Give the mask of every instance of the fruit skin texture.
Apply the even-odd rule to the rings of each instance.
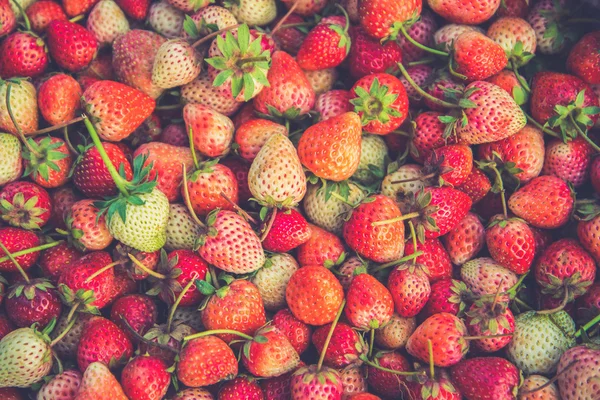
[[[408,397],[408,390],[406,386],[406,377],[390,373],[386,371],[382,371],[369,365],[367,369],[369,387],[376,393],[386,398],[395,399]],[[411,365],[407,359],[403,355],[398,352],[382,352],[383,354],[377,358],[378,363],[383,367],[397,371],[401,371],[408,372],[412,371]]]
[[[461,362],[451,368],[451,373],[452,381],[463,396],[469,400],[507,400],[514,399],[518,389],[520,381],[519,371],[515,366],[505,359],[498,357],[475,357]]]
[[[501,46],[486,36],[476,31],[464,32],[459,36],[454,45],[454,61],[457,66],[455,71],[466,76],[468,81],[479,81],[490,77],[503,70],[506,66],[508,61],[505,52]]]
[[[551,374],[556,371],[556,367],[562,354],[576,343],[574,337],[566,336],[575,334],[575,324],[571,318],[564,310],[551,314],[543,315],[537,314],[534,310],[517,315],[515,319],[515,330],[511,341],[506,348],[508,359],[527,375],[535,373],[546,374]]]
[[[82,94],[82,90],[78,82],[72,76],[61,73],[52,76],[39,87],[38,94],[38,105],[41,113],[45,120],[52,125],[60,124],[75,118],[76,111],[79,109],[80,98]]]
[[[358,78],[374,73],[383,73],[389,68],[397,68],[395,64],[402,61],[402,52],[400,47],[396,41],[389,41],[382,45],[379,41],[367,34],[361,26],[353,27],[349,30],[352,40],[352,44],[349,55],[350,72],[353,77]]]
[[[263,248],[268,251],[273,252],[285,253],[297,247],[310,239],[311,232],[306,221],[302,215],[294,209],[289,209],[282,212],[278,212],[266,237],[262,242]]]
[[[384,221],[399,217],[402,215],[394,201],[388,197],[381,195],[375,195],[357,207],[353,210],[352,214],[344,226],[343,234],[346,244],[362,256],[377,262],[385,263],[401,258],[404,252],[404,221],[398,221],[374,227],[372,224],[379,221]]]
[[[115,367],[126,362],[133,355],[133,346],[125,333],[115,324],[110,320],[100,317],[94,317],[86,324],[79,343],[77,358],[78,366],[81,371],[85,371],[90,364],[97,361],[102,362],[111,367]]]
[[[574,199],[568,186],[564,181],[557,177],[551,176],[541,176],[532,180],[526,185],[522,187],[512,194],[508,201],[508,206],[513,213],[533,226],[538,228],[553,229],[560,227],[567,223],[574,204]]]
[[[50,372],[53,363],[49,341],[39,333],[28,327],[15,330],[3,337],[0,343],[0,358],[1,362],[0,373],[0,387],[27,387],[39,381]]]
[[[600,32],[596,31],[587,34],[575,44],[568,56],[567,63],[567,69],[572,73],[580,78],[589,84],[600,84]]]
[[[125,395],[119,382],[104,363],[100,362],[94,362],[88,366],[83,375],[79,392],[76,398],[78,400],[97,400],[101,399],[112,400],[127,400],[127,396]]]
[[[307,34],[302,43],[296,56],[297,63],[303,70],[316,71],[335,67],[342,63],[349,51],[350,47],[350,39],[344,30],[344,26],[347,22],[345,18],[327,17],[328,22],[322,21],[318,24]]]
[[[73,183],[82,193],[91,198],[96,198],[107,197],[118,193],[117,187],[113,180],[96,147],[92,146],[85,150],[80,158],[75,165],[73,173]],[[133,171],[130,163],[122,149],[117,145],[112,143],[104,142],[102,145],[110,160],[117,170],[123,169],[125,173],[125,178],[130,181],[133,177]]]
[[[341,400],[343,389],[341,378],[339,372],[328,367],[324,367],[318,372],[315,364],[307,367],[303,367],[295,371],[292,376],[290,384],[291,394],[291,400],[320,400],[324,399]]]
[[[451,22],[457,24],[478,25],[486,21],[492,17],[500,5],[501,0],[440,0],[427,0],[428,4],[434,12]]]
[[[405,318],[414,317],[421,311],[427,302],[431,292],[429,280],[422,267],[418,264],[410,264],[410,262],[402,264],[391,272],[388,279],[387,286],[394,300],[395,310],[398,315]]]
[[[63,372],[56,375],[42,386],[37,395],[37,400],[71,400],[75,398],[80,387],[82,376],[80,372],[76,370],[66,370]]]
[[[576,188],[580,187],[588,181],[590,168],[594,151],[591,146],[587,143],[583,137],[579,136],[578,137],[566,143],[557,138],[549,141],[546,150],[542,173],[545,175],[553,175],[571,183]]]
[[[5,300],[6,313],[10,320],[18,327],[27,327],[37,323],[44,328],[54,318],[58,318],[62,310],[62,304],[55,288],[47,281],[40,279],[35,279],[27,283],[24,282],[16,284],[10,287]],[[17,291],[24,291],[18,295]]]
[[[0,133],[0,155],[3,161],[0,165],[0,186],[4,185],[17,179],[21,176],[23,170],[23,166],[21,152],[21,145],[19,139],[14,135],[7,133]]]
[[[304,132],[298,144],[298,155],[302,164],[318,177],[335,181],[342,181],[351,177],[356,171],[360,162],[361,146],[360,147],[362,127],[359,116],[353,112],[348,112],[313,125]]]
[[[6,79],[16,77],[36,77],[44,73],[47,68],[49,61],[44,42],[39,38],[30,33],[22,32],[16,32],[7,37],[0,45],[0,76]]]
[[[96,55],[98,45],[96,40],[91,33],[80,25],[68,21],[54,20],[49,25],[47,29],[47,40],[50,53],[55,62],[61,67],[71,72],[77,72],[89,65],[92,60]]]
[[[404,22],[416,15],[420,15],[422,8],[422,0],[411,0],[398,2],[396,1],[365,0],[360,2],[359,7],[360,24],[369,35],[377,39],[381,39],[390,35],[392,26],[396,22]]]
[[[392,318],[394,307],[393,299],[388,289],[375,278],[365,273],[354,276],[346,294],[347,302],[345,309],[345,314],[349,322],[355,327],[362,330],[375,329],[379,328],[387,324]]]
[[[40,244],[40,240],[35,233],[23,229],[10,227],[0,228],[0,240],[9,252],[13,254],[18,251],[39,246]],[[15,257],[16,260],[24,270],[28,269],[39,259],[40,251],[34,252]],[[0,272],[17,272],[18,270],[11,260],[0,262]],[[2,257],[6,256],[4,250],[0,249]]]
[[[29,133],[33,132],[37,130],[39,121],[38,117],[36,87],[28,81],[20,80],[18,84],[4,81],[0,82],[0,130],[17,135],[17,130],[9,115],[6,102],[8,86],[11,85],[11,91],[9,99],[14,115],[17,124],[25,136]]]
[[[232,121],[226,116],[218,112],[207,106],[200,104],[190,104],[185,105],[183,112],[183,116],[186,128],[186,133],[192,132],[192,140],[197,151],[208,157],[220,157],[225,155],[230,151],[230,147],[233,139],[234,129]]]
[[[238,363],[235,354],[227,344],[222,340],[215,336],[207,336],[190,340],[182,349],[180,355],[180,359],[176,371],[178,379],[185,385],[189,387],[201,387],[210,385],[237,375],[238,371]]]
[[[302,267],[292,275],[286,289],[286,299],[289,307],[294,316],[306,324],[319,326],[332,322],[342,302],[344,295],[342,286],[332,272],[324,267],[316,265]]]
[[[600,389],[596,382],[600,376],[600,350],[591,346],[580,345],[567,350],[561,357],[557,370],[558,378],[558,384],[561,398],[565,400],[588,399],[600,398]]]
[[[286,336],[296,351],[300,355],[309,348],[312,329],[307,325],[295,318],[289,309],[286,308],[279,311],[272,317],[273,325]]]
[[[242,354],[242,361],[247,370],[254,376],[267,378],[279,376],[292,371],[299,365],[300,359],[298,354],[287,338],[286,335],[274,327],[266,327],[258,330],[255,337],[263,337],[267,339],[266,342],[256,340],[248,341],[244,344],[244,350]]]
[[[121,384],[126,395],[130,398],[137,400],[157,400],[161,399],[166,395],[170,382],[170,375],[167,371],[168,367],[164,361],[159,358],[151,356],[138,356],[128,362],[123,371],[121,377]]]
[[[360,364],[359,356],[367,349],[361,343],[357,332],[349,325],[340,321],[335,327],[330,341],[324,357],[324,364],[334,368],[342,368],[355,363]],[[315,330],[312,336],[312,343],[320,354],[324,349],[325,340],[331,327],[331,323],[320,327]]]
[[[535,390],[548,383],[549,379],[541,375],[530,375],[524,379],[522,384],[519,389],[519,393],[518,400],[556,400],[560,399],[559,391],[555,383],[551,383],[544,388],[536,391]]]
[[[535,254],[535,240],[530,228],[524,221],[517,219],[506,219],[502,216],[497,216],[491,220],[497,223],[486,230],[486,241],[491,257],[499,263],[519,275],[528,271],[532,264]]]

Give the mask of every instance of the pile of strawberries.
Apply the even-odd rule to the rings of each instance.
[[[417,400],[600,400],[600,156],[600,19],[600,8],[589,0],[240,0],[217,2],[203,0],[0,0],[0,400],[346,400],[406,399]]]

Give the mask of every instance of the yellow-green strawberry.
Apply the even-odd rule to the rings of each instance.
[[[19,387],[23,388],[28,387],[37,382],[49,374],[53,364],[52,351],[49,338],[46,331],[39,332],[31,328],[26,327],[15,330],[4,337],[0,342],[0,387]],[[47,327],[51,330],[54,324],[51,324]]]
[[[268,24],[274,20],[277,15],[277,9],[275,0],[237,0],[231,2],[230,10],[239,22],[254,26],[263,26]]]
[[[180,249],[193,250],[196,240],[201,233],[201,228],[193,219],[185,205],[176,203],[169,206],[169,217],[166,229],[166,238],[165,249],[170,251]]]
[[[324,187],[320,184],[308,183],[307,192],[303,202],[303,207],[307,217],[314,224],[324,229],[337,235],[341,235],[344,222],[344,216],[353,209],[349,204],[358,204],[365,197],[365,193],[354,183],[348,182],[348,185],[338,185],[334,186],[329,183]]]
[[[358,168],[352,177],[354,179],[364,184],[369,184],[384,177],[388,152],[386,143],[380,135],[365,134],[362,138],[361,145],[361,153]]]
[[[250,191],[255,199],[264,204],[294,206],[302,200],[306,192],[306,178],[296,150],[289,138],[279,133],[269,138],[258,153],[251,165],[248,175],[248,183]]]
[[[8,112],[7,103],[7,98],[9,102],[16,122],[22,133],[26,135],[38,129],[38,108],[36,90],[33,84],[28,81],[19,79],[12,79],[9,81],[4,81],[0,80],[0,130],[14,134],[18,132]],[[7,90],[11,93],[7,96]]]
[[[20,177],[23,171],[23,165],[21,153],[21,144],[18,138],[12,134],[4,133],[0,133],[0,158],[2,161],[0,164],[0,186],[2,186],[13,181],[14,181]]]
[[[160,88],[167,89],[187,84],[192,81],[200,74],[202,66],[202,57],[188,42],[182,39],[172,39],[162,44],[155,56],[152,72],[152,83]]]
[[[299,267],[296,261],[291,255],[283,253],[275,253],[269,257],[265,263],[254,275],[251,280],[257,287],[261,295],[266,310],[271,311],[278,311],[286,306],[286,296],[285,298],[287,284],[292,275]]]
[[[549,314],[542,314],[535,311],[529,311],[518,315],[515,319],[515,327],[512,339],[506,348],[507,357],[526,375],[537,373],[544,374],[553,374],[562,354],[576,344],[574,336],[575,332],[575,323],[566,311],[561,311]]]

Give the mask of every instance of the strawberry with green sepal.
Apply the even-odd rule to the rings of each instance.
[[[520,372],[515,365],[500,357],[477,357],[461,361],[460,363],[452,367],[451,372],[452,379],[457,388],[466,398],[473,399],[491,398],[501,400],[507,400],[514,399],[518,391],[520,380]]]
[[[110,313],[110,319],[123,331],[133,344],[137,344],[139,340],[136,335],[132,334],[131,328],[140,335],[145,334],[157,321],[157,307],[153,300],[148,296],[139,294],[128,294],[117,299],[112,305]]]
[[[537,43],[535,31],[528,22],[520,18],[512,17],[503,17],[496,20],[487,30],[487,36],[500,45],[505,52],[509,60],[510,66],[515,70],[520,67],[525,65],[534,57]]]
[[[431,292],[428,301],[422,310],[421,315],[426,318],[438,313],[443,312],[449,313],[461,317],[464,313],[470,300],[474,297],[463,281],[447,278],[443,278],[431,284]]]
[[[462,395],[453,383],[447,370],[443,369],[436,370],[430,360],[429,370],[428,372],[424,365],[421,369],[427,372],[427,375],[417,375],[409,380],[408,384],[412,395],[415,399],[430,400],[458,400],[462,399]]]
[[[198,216],[204,217],[217,208],[225,210],[234,210],[234,205],[238,204],[238,186],[237,181],[232,171],[227,167],[218,163],[218,159],[203,162],[198,164],[198,168],[188,174],[186,179],[187,183],[185,188],[181,188],[182,193],[188,192],[190,206]]]
[[[543,165],[542,173],[545,175],[551,175],[556,176],[573,185],[573,187],[578,188],[587,183],[591,167],[594,150],[585,140],[583,137],[578,137],[565,143],[563,140],[557,138],[549,141],[547,145]]]
[[[398,128],[404,121],[408,115],[408,98],[404,87],[401,81],[392,75],[384,73],[378,73],[365,76],[357,81],[352,88],[352,92],[355,96],[349,102],[354,105],[354,110],[359,116],[366,132],[384,135]]]
[[[236,101],[231,92],[231,87],[224,85],[217,87],[213,86],[212,80],[207,73],[201,73],[195,80],[186,85],[181,88],[181,103],[196,103],[211,107],[215,111],[227,116],[231,116],[237,112],[244,103]],[[162,135],[166,137],[165,133]]]
[[[106,400],[110,399],[115,400],[126,400],[127,398],[123,391],[121,384],[111,372],[106,364],[102,362],[92,362],[85,370],[81,382],[77,396],[78,399],[83,400],[94,400],[99,399]]]
[[[162,360],[156,357],[140,355],[134,358],[127,363],[121,375],[121,384],[124,392],[129,398],[140,399],[159,399],[165,397],[169,387],[171,374],[167,371],[169,366]]]
[[[7,133],[0,133],[0,155],[4,161],[0,166],[0,185],[4,185],[17,179],[21,176],[23,168],[21,149],[21,144],[18,138],[11,134]]]
[[[69,21],[55,20],[49,24],[46,32],[49,51],[53,59],[60,67],[72,72],[77,72],[87,67],[96,55],[98,45],[96,40],[92,34],[80,25]]]
[[[510,335],[514,332],[515,326],[515,318],[507,303],[499,301],[499,293],[496,293],[493,300],[482,298],[474,302],[467,313],[466,323],[470,334],[477,337],[483,337],[473,341],[473,345],[480,350],[484,352],[490,353],[498,351],[506,346],[513,339]],[[484,338],[487,336],[496,336],[498,335],[507,335],[507,336]]]
[[[496,85],[504,89],[507,93],[511,94],[516,103],[520,106],[527,104],[529,100],[529,92],[525,89],[530,87],[521,75],[507,69],[506,69],[486,79],[486,81]]]
[[[18,181],[7,184],[0,191],[0,216],[2,220],[13,226],[29,230],[40,229],[47,223],[52,212],[52,205],[50,197],[47,191],[34,183],[22,181]]]
[[[78,366],[81,371],[85,371],[88,366],[95,362],[103,362],[110,368],[115,368],[125,363],[132,355],[133,351],[133,347],[131,342],[125,333],[116,325],[111,321],[102,317],[94,317],[87,322],[82,333],[78,349],[77,358]]]
[[[62,304],[55,287],[48,281],[44,279],[33,279],[18,283],[9,288],[5,301],[6,313],[10,320],[18,327],[29,327],[36,323],[40,326],[45,326],[49,324],[52,319],[56,319],[60,316],[62,309]]]
[[[306,71],[319,70],[336,67],[341,64],[349,53],[351,46],[351,41],[348,31],[350,22],[345,10],[340,7],[346,17],[333,16],[322,19],[305,37],[300,47],[296,58],[299,66]]]
[[[70,175],[73,159],[65,141],[59,138],[47,136],[38,138],[32,140],[28,140],[28,145],[23,152],[23,157],[25,160],[25,167],[24,176],[31,176],[32,180],[41,186],[47,188],[55,188],[64,185],[67,181]]]
[[[422,0],[412,0],[405,2],[399,3],[392,1],[386,1],[368,0],[360,2],[359,9],[360,23],[364,30],[371,36],[377,39],[382,39],[388,37],[395,38],[402,25],[408,22],[416,16],[420,15],[422,8]]]
[[[346,293],[347,304],[345,310],[345,315],[349,322],[356,328],[362,330],[366,330],[377,329],[384,326],[391,320],[394,310],[394,304],[392,295],[386,287],[374,277],[366,273],[363,268],[354,271],[354,275]]]
[[[526,18],[528,22],[533,28],[535,32],[537,40],[537,49],[540,53],[553,55],[558,54],[569,45],[575,41],[576,35],[572,26],[566,23],[571,11],[568,6],[568,1],[564,0],[540,0],[533,5]]]
[[[236,36],[229,30],[223,35],[218,35],[210,49],[206,61],[209,65],[209,74],[214,80],[212,85],[217,86],[226,85],[231,87],[233,97],[240,101],[248,101],[260,93],[265,86],[270,86],[266,76],[269,71],[270,51],[262,49],[260,37],[256,37],[250,33],[248,25],[242,24],[236,31]]]
[[[600,391],[597,386],[592,383],[598,380],[600,376],[600,371],[597,361],[600,356],[600,352],[595,343],[587,343],[587,344],[576,346],[566,351],[561,357],[557,369],[557,382],[560,392],[561,398],[568,400],[573,400],[579,397],[586,398],[584,397],[593,398],[600,396]]]

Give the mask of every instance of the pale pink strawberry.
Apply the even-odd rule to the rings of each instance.
[[[444,138],[444,132],[445,126],[439,119],[443,114],[433,111],[429,111],[419,114],[414,120],[414,127],[410,149],[411,155],[415,160],[422,163],[429,158],[435,149],[442,147],[447,144],[454,143],[454,139],[451,135],[446,142]]]
[[[527,64],[532,57],[528,55],[535,55],[537,41],[535,31],[528,22],[521,18],[511,17],[503,17],[496,20],[487,30],[487,36],[489,37],[501,46],[510,60],[518,67]],[[516,44],[520,42],[520,46]]]
[[[49,380],[42,386],[37,394],[37,400],[71,400],[75,399],[80,387],[82,376],[80,372],[76,370],[65,370],[65,371],[56,375]]]
[[[318,96],[314,108],[319,114],[320,120],[323,121],[342,114],[346,112],[352,111],[354,107],[348,102],[354,97],[348,90],[330,90]]]
[[[129,23],[124,13],[118,5],[113,0],[103,0],[96,4],[88,16],[86,24],[87,29],[97,41],[100,46],[105,45],[111,45],[117,37],[129,31]]]
[[[216,5],[208,5],[210,6],[200,8],[190,17],[195,24],[198,31],[199,35],[203,36],[211,33],[211,31],[207,25],[216,25],[218,31],[231,26],[237,25],[237,21],[234,15],[226,8]],[[182,35],[181,36],[185,39],[189,39],[190,37],[187,31],[183,30]]]
[[[444,243],[449,256],[453,264],[457,265],[461,265],[475,257],[483,247],[485,243],[485,229],[478,216],[469,212],[458,224],[456,227],[443,237]]]
[[[243,103],[236,101],[233,97],[230,86],[226,85],[222,85],[217,87],[213,85],[213,79],[206,73],[201,73],[195,80],[181,87],[181,98],[184,103],[200,104],[211,108],[215,111],[229,117],[237,112],[242,107]]]
[[[234,127],[231,119],[207,106],[199,104],[187,104],[183,110],[183,116],[186,126],[186,131],[191,133],[195,149],[202,154],[209,157],[219,157],[228,153],[233,139]]]
[[[424,87],[430,81],[434,71],[429,65],[416,65],[414,66],[410,66],[406,69],[407,73],[419,87]],[[409,84],[405,77],[401,76],[399,78],[403,85],[411,102],[419,104],[423,101],[421,96],[412,85]]]
[[[209,5],[211,1],[205,0],[167,0],[168,3],[177,8],[187,13],[193,12],[197,10],[205,7]]]
[[[543,54],[558,54],[572,41],[569,28],[563,24],[556,23],[556,20],[566,11],[566,7],[569,3],[568,0],[540,0],[535,3],[527,16],[527,21],[535,31],[537,42],[537,50]]]
[[[579,187],[588,181],[590,168],[592,162],[593,150],[591,146],[580,136],[566,143],[559,139],[554,139],[548,142],[546,149],[542,172],[543,174],[556,176],[565,181],[569,182],[575,187]]]
[[[180,37],[183,31],[184,13],[180,10],[165,1],[159,1],[150,5],[147,20],[152,29],[163,36],[169,39]]]
[[[113,239],[106,224],[106,218],[105,214],[99,215],[99,211],[94,205],[94,201],[89,199],[86,199],[75,202],[72,206],[66,219],[66,223],[69,230],[73,242],[79,250],[88,250],[92,251],[105,249],[112,243]]]
[[[510,288],[516,284],[518,279],[516,274],[508,269],[502,266],[491,258],[481,257],[470,261],[462,265],[460,272],[461,278],[472,292],[478,296],[489,295],[495,295],[498,291],[507,292]],[[507,300],[509,296],[500,296],[501,301]]]
[[[152,72],[152,83],[160,88],[167,89],[187,84],[194,80],[200,74],[202,67],[202,59],[200,54],[186,41],[182,39],[171,39],[160,46],[155,56]]]
[[[449,94],[458,91],[464,91],[465,85],[461,82],[457,82],[451,74],[445,71],[437,71],[433,76],[428,85],[425,86],[427,93],[436,98],[442,100],[446,100]],[[430,98],[425,98],[424,102],[427,107],[434,111],[444,112],[447,109],[442,105],[435,103]]]

